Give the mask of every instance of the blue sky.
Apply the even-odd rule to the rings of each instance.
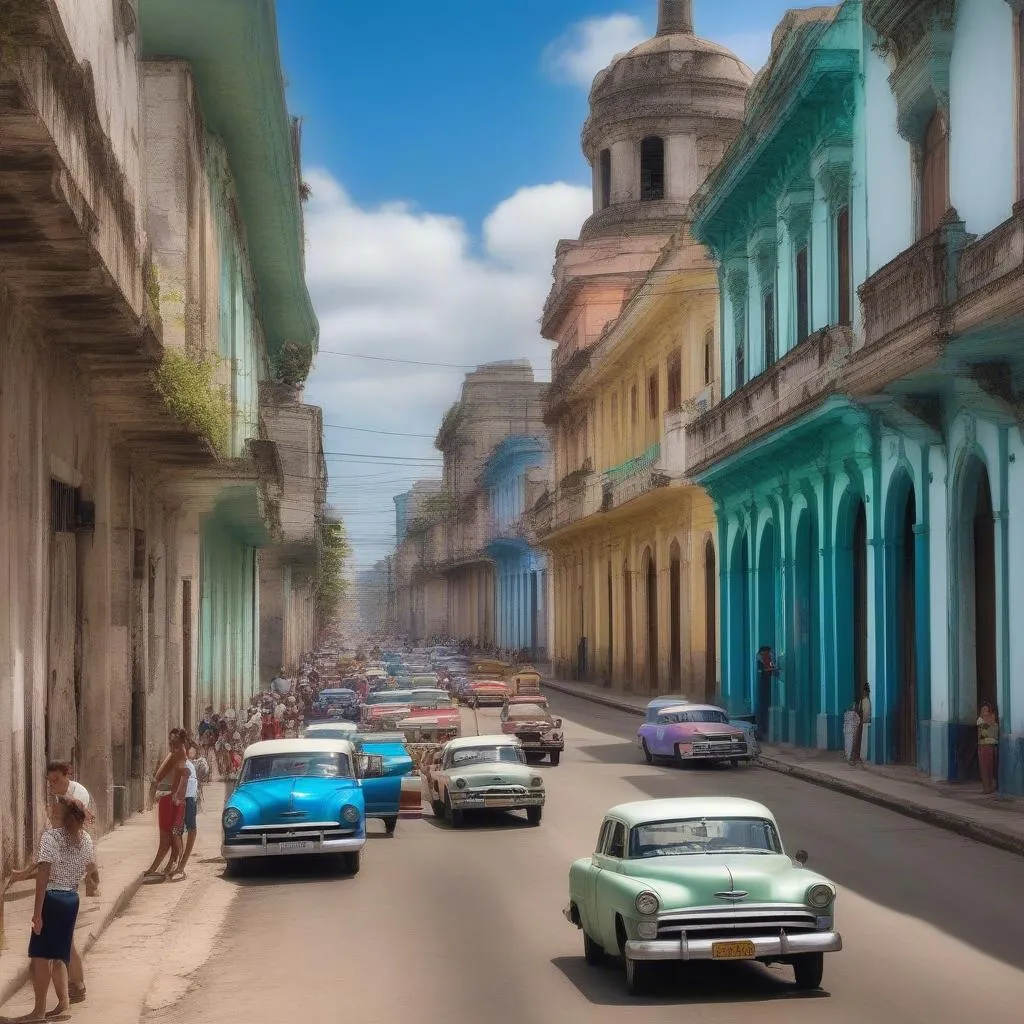
[[[393,498],[415,478],[439,473],[439,458],[430,441],[444,409],[456,399],[464,368],[492,359],[526,356],[543,376],[550,359],[550,346],[539,338],[535,325],[549,284],[554,245],[560,237],[574,237],[589,210],[589,171],[578,148],[590,76],[615,53],[654,33],[656,0],[399,0],[371,5],[348,0],[278,0],[279,29],[291,111],[304,118],[304,168],[314,194],[307,210],[309,280],[321,322],[321,352],[307,390],[307,400],[324,406],[332,500],[345,516],[361,567],[385,555],[393,543]],[[769,0],[695,0],[696,31],[724,43],[756,67],[767,55],[772,30],[790,4]]]

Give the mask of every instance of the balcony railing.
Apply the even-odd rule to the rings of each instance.
[[[652,490],[667,484],[669,480],[660,467],[661,443],[656,443],[639,456],[635,457],[604,473],[602,479],[602,510],[607,511],[619,507]]]
[[[552,533],[570,526],[600,512],[601,508],[601,480],[591,472],[582,477],[575,477],[570,487],[563,486],[543,505],[533,513],[531,517],[533,530],[538,538],[542,538]]]
[[[691,423],[686,429],[685,475],[690,476],[796,417],[834,392],[851,351],[852,330],[845,326],[833,326],[821,330],[797,346],[752,381]]]

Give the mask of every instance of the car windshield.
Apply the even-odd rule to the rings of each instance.
[[[525,764],[525,757],[518,746],[505,745],[492,747],[478,747],[464,748],[453,751],[452,756],[452,766],[464,766],[472,764],[500,763]]]
[[[658,716],[658,724],[703,723],[728,724],[729,718],[724,712],[714,709],[703,709],[699,710],[687,710],[666,712]]]
[[[239,783],[243,784],[281,778],[301,777],[324,778],[352,778],[353,774],[349,756],[339,752],[310,752],[301,753],[257,755],[246,759],[242,767]]]
[[[309,738],[328,739],[351,739],[353,730],[347,729],[343,727],[333,727],[335,728],[323,729],[311,728],[304,730],[304,736]]]
[[[766,819],[754,818],[701,818],[652,822],[633,827],[630,834],[628,857],[637,859],[694,854],[739,853],[750,854],[778,854],[783,851],[774,823]]]
[[[550,717],[547,709],[539,705],[531,704],[516,704],[509,707],[507,717],[510,719],[533,720],[538,719],[546,719]]]
[[[325,691],[321,693],[319,698],[320,702],[325,704],[332,703],[350,703],[356,699],[356,694],[350,690],[336,690],[334,691]]]

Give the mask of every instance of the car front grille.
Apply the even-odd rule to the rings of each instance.
[[[741,737],[710,737],[693,743],[693,754],[699,754],[741,754],[746,752],[746,741]]]
[[[261,846],[265,843],[269,845],[285,842],[332,840],[347,838],[355,834],[355,829],[342,827],[338,822],[309,823],[304,822],[291,825],[247,826],[227,841],[233,845],[246,845]]]
[[[542,735],[538,732],[524,732],[516,734],[524,741],[539,741]]]
[[[777,904],[751,904],[753,905],[731,908],[705,907],[682,913],[666,914],[658,919],[658,939],[677,939],[684,933],[690,938],[725,940],[741,936],[745,938],[776,936],[781,930],[788,933],[814,931],[818,928],[815,913],[801,905]]]
[[[515,785],[509,785],[507,786],[493,786],[467,790],[474,796],[491,797],[514,796],[521,796],[526,795],[528,791],[526,787]]]

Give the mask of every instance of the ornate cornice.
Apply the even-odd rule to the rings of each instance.
[[[851,142],[831,140],[818,146],[812,157],[811,169],[814,177],[826,199],[832,205],[841,205],[849,200],[852,175],[853,149]]]
[[[811,219],[813,211],[814,195],[813,185],[809,183],[795,187],[790,187],[781,195],[777,203],[777,212],[779,220],[783,223],[791,240],[796,243],[802,242],[809,236]]]

